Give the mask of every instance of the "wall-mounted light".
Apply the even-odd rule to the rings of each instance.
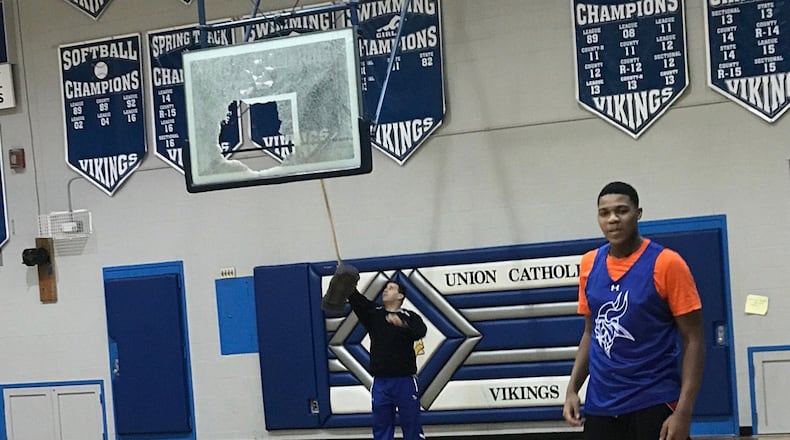
[[[39,285],[40,301],[43,303],[53,303],[57,302],[57,292],[54,257],[55,257],[53,239],[40,237],[36,239],[36,247],[24,249],[22,253],[22,263],[29,267],[37,266]]]
[[[49,252],[46,248],[42,247],[38,247],[36,248],[28,248],[23,250],[22,255],[22,262],[27,266],[35,266],[42,265],[50,263],[50,257]]]

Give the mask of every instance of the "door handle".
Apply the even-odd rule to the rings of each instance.
[[[715,344],[718,346],[723,346],[727,345],[726,334],[726,328],[725,324],[720,323],[715,326]]]

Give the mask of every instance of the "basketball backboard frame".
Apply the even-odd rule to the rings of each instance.
[[[188,192],[197,192],[362,174],[372,171],[370,128],[361,113],[361,95],[356,30],[354,27],[186,52],[183,57],[184,79],[189,143],[184,150],[184,168]],[[238,103],[239,114],[249,115],[249,127],[255,125],[263,105],[270,104],[274,110],[279,138],[287,140],[291,154],[279,163],[270,157],[242,160],[230,157],[234,152],[222,151],[219,136],[223,117],[232,102]],[[250,129],[249,141],[253,140],[254,132]],[[261,153],[267,148],[260,146]]]

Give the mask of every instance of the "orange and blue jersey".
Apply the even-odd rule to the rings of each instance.
[[[580,268],[579,313],[591,316],[593,327],[590,348],[589,380],[584,411],[591,415],[606,416],[621,415],[656,405],[675,401],[679,398],[681,345],[674,317],[702,308],[694,280],[685,262],[677,253],[645,239],[639,249],[627,258],[617,259],[608,255],[609,245],[605,245],[584,255]]]

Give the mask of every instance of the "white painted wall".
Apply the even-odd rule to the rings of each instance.
[[[637,141],[580,108],[575,102],[570,0],[444,0],[443,18],[447,107],[446,124],[402,167],[375,151],[373,174],[326,181],[343,258],[356,258],[597,237],[595,198],[600,187],[611,180],[627,180],[641,192],[645,220],[726,213],[728,225],[740,425],[751,426],[746,355],[748,346],[787,344],[790,332],[787,257],[790,240],[790,115],[771,126],[706,87],[703,1],[688,0],[686,10],[691,85],[682,98]],[[2,249],[0,275],[0,380],[8,384],[109,378],[101,268],[105,266],[184,260],[197,430],[200,439],[330,437],[329,433],[266,433],[264,426],[257,356],[220,356],[214,286],[220,267],[235,266],[240,276],[251,275],[253,266],[334,259],[334,253],[318,181],[189,195],[181,175],[151,154],[112,198],[69,170],[65,160],[57,46],[63,44],[196,22],[197,0],[189,8],[177,0],[114,0],[98,22],[58,0],[5,0],[9,33],[9,57],[14,66],[18,107],[0,112],[3,157],[10,148],[26,148],[29,168],[18,174],[5,167],[11,239]],[[72,206],[93,211],[95,231],[82,253],[57,256],[58,302],[49,306],[39,303],[36,270],[20,265],[22,249],[34,246],[37,214],[68,209]],[[206,0],[209,19],[249,13],[248,0]],[[747,293],[768,295],[771,307],[766,317],[744,315],[743,306]],[[291,7],[292,0],[263,0],[265,9]],[[366,435],[368,430],[344,430],[341,435]]]

